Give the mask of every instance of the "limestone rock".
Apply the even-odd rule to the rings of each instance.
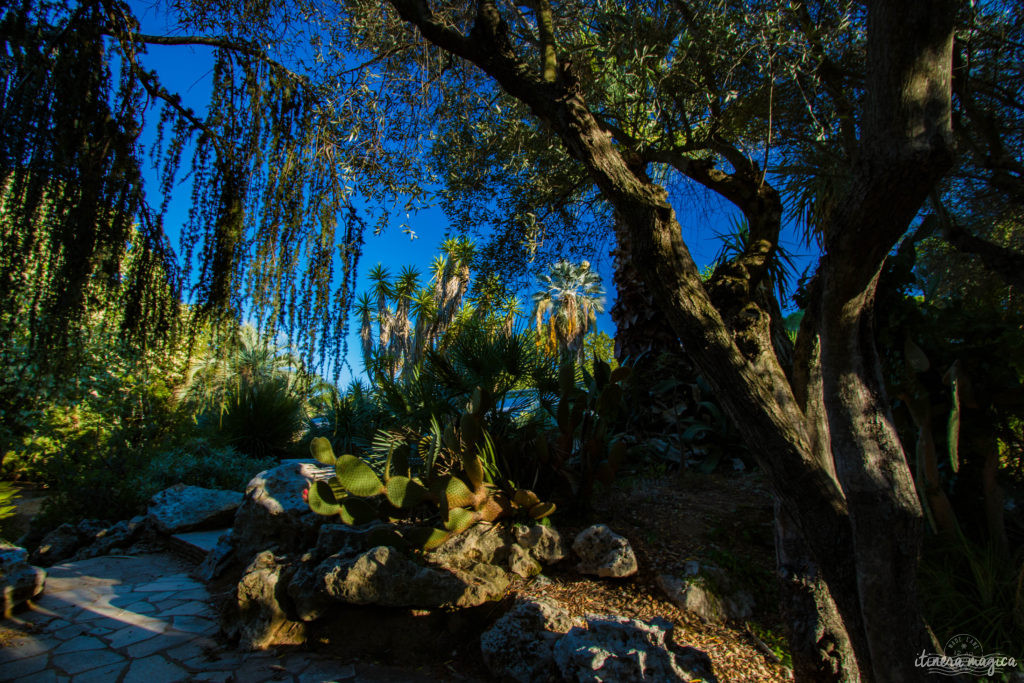
[[[219,536],[216,544],[213,549],[209,551],[201,563],[189,573],[192,577],[202,582],[207,583],[220,576],[230,564],[234,556],[233,530],[229,529]]]
[[[511,610],[495,622],[481,637],[481,649],[485,663],[496,678],[505,678],[525,683],[547,680],[555,675],[553,652],[556,641],[575,626],[581,625],[582,621],[573,619],[567,611],[554,601],[544,599],[522,600]]]
[[[626,538],[615,533],[606,525],[598,524],[585,529],[577,535],[573,543],[573,550],[580,559],[577,569],[581,573],[614,578],[628,577],[636,573],[638,568],[635,554]]]
[[[239,637],[239,646],[246,650],[263,650],[273,645],[300,644],[304,641],[304,625],[288,619],[284,603],[287,599],[285,591],[288,577],[283,574],[287,566],[269,550],[258,554],[245,571],[236,589],[237,615],[225,616],[224,630],[230,637]]]
[[[11,617],[13,610],[26,601],[34,598],[43,592],[46,577],[46,573],[43,569],[30,565],[28,561],[29,555],[26,549],[4,542],[0,540],[0,586],[3,594],[2,605],[2,618]]]
[[[241,496],[235,491],[209,489],[181,484],[177,484],[154,495],[149,504],[148,517],[157,530],[166,534],[171,534],[200,529],[210,529],[229,524],[241,501]]]
[[[545,565],[553,564],[564,559],[567,553],[564,542],[559,532],[552,527],[536,524],[531,526],[523,525],[517,525],[515,529],[516,541],[518,545],[527,550],[534,559]]]
[[[455,534],[439,547],[427,555],[427,562],[447,568],[463,570],[469,569],[480,563],[502,566],[506,563],[513,541],[511,534],[504,526],[481,523],[477,523],[462,533]]]
[[[530,578],[539,574],[542,570],[541,564],[531,555],[529,551],[517,544],[512,547],[508,561],[510,571],[518,575],[523,578]]]
[[[722,623],[727,619],[743,620],[751,617],[756,602],[750,593],[735,586],[726,573],[721,569],[713,565],[689,561],[684,566],[684,576],[680,578],[669,575],[658,576],[657,582],[669,599],[682,609],[692,612],[705,621],[713,623]]]
[[[318,529],[325,519],[312,512],[301,494],[324,470],[314,462],[292,460],[258,474],[247,485],[245,496],[235,515],[233,536],[237,557],[244,562],[265,549],[276,548],[282,552],[301,552],[313,546],[316,540]]]
[[[39,545],[31,555],[31,562],[36,565],[49,566],[69,558],[83,545],[83,541],[80,537],[75,526],[65,523],[45,535]]]
[[[657,617],[648,622],[613,616],[588,616],[586,628],[575,627],[558,639],[553,648],[554,662],[563,680],[611,683],[643,680],[656,681],[716,681],[709,658],[702,651],[676,645],[671,639],[672,623]]]
[[[369,604],[423,608],[446,606],[469,607],[502,597],[509,582],[507,575],[499,568],[480,563],[469,570],[448,570],[419,565],[397,549],[387,546],[378,546],[354,558],[350,557],[334,556],[324,561],[317,569],[319,586],[325,594],[338,601],[354,604]]]
[[[319,527],[316,542],[311,554],[311,559],[318,562],[332,555],[351,556],[361,553],[379,544],[373,541],[375,533],[389,528],[387,524],[380,522],[371,523],[358,526],[344,524],[326,523]]]
[[[72,559],[76,561],[109,554],[116,550],[130,546],[144,528],[147,520],[145,516],[137,516],[129,520],[123,520],[109,527],[102,529],[94,534],[92,543],[77,551]]]
[[[329,608],[334,599],[327,593],[322,579],[323,573],[314,562],[303,562],[296,569],[289,581],[287,588],[287,592],[291,601],[292,614],[295,618],[304,622],[311,622],[323,616]]]
[[[704,582],[691,578],[682,579],[669,575],[660,575],[657,580],[659,587],[664,591],[668,598],[680,608],[696,615],[706,622],[717,623],[723,623],[726,618],[726,610],[721,600],[709,588]]]

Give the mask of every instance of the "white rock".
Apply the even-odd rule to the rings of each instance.
[[[170,534],[202,528],[213,528],[228,524],[242,501],[242,496],[236,491],[217,490],[178,484],[154,495],[149,504],[148,516],[157,529],[166,534]]]
[[[638,566],[635,554],[626,538],[615,533],[606,525],[598,524],[585,529],[577,535],[573,543],[573,550],[580,559],[577,570],[581,573],[607,577],[619,578],[631,576],[637,572]]]

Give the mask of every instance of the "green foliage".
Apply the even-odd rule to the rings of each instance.
[[[615,348],[615,340],[605,332],[601,331],[596,331],[586,336],[584,342],[584,356],[583,363],[587,366],[591,366],[597,362],[602,362],[608,364],[613,371],[620,365],[614,354]]]
[[[216,446],[201,437],[193,437],[166,450],[158,452],[148,461],[137,476],[139,495],[145,500],[162,490],[179,483],[210,488],[241,491],[255,475],[278,464],[275,458],[254,458],[229,447]]]
[[[537,478],[553,478],[561,483],[572,500],[583,509],[588,509],[595,483],[611,484],[617,470],[626,458],[627,443],[617,431],[625,408],[623,384],[631,374],[630,367],[620,367],[614,370],[606,363],[598,361],[592,365],[593,373],[565,357],[559,371],[559,392],[556,405],[546,405],[554,422],[550,442],[547,434],[541,433],[535,438]]]
[[[789,646],[788,640],[784,636],[779,634],[754,622],[747,622],[746,627],[751,633],[755,637],[761,641],[769,650],[781,666],[792,670],[793,666],[792,655]]]
[[[229,448],[215,446],[201,438],[185,438],[183,443],[152,453],[144,445],[128,448],[80,451],[75,459],[63,458],[51,460],[48,470],[50,493],[35,524],[44,530],[66,522],[74,522],[88,518],[112,521],[129,518],[144,511],[146,502],[156,493],[178,483],[205,487],[241,491],[255,474],[276,464],[274,459],[255,459]]]
[[[0,375],[0,432],[4,475],[48,483],[53,473],[53,461],[80,458],[87,452],[105,452],[161,443],[184,428],[184,416],[176,411],[173,397],[180,375],[181,356],[158,351],[142,354],[129,353],[97,333],[95,340],[81,350],[83,361],[76,374],[69,376],[56,376],[45,372],[32,361],[27,349],[17,348],[7,354]]]
[[[335,477],[315,482],[306,493],[311,510],[322,515],[338,515],[346,524],[359,524],[378,519],[393,520],[406,519],[410,524],[387,531],[398,543],[430,551],[452,536],[464,532],[480,521],[492,522],[509,517],[542,520],[555,511],[555,505],[541,501],[533,492],[518,488],[507,480],[495,476],[495,466],[499,458],[494,443],[484,427],[483,417],[489,409],[491,397],[479,388],[458,421],[451,421],[442,433],[435,419],[434,443],[425,446],[434,450],[424,478],[412,476],[407,455],[411,444],[393,442],[382,463],[369,461],[349,454],[335,456],[328,439],[320,437],[311,440],[310,451],[321,463],[335,466]]]
[[[294,451],[305,424],[308,396],[315,384],[304,370],[302,362],[290,348],[275,345],[263,338],[250,326],[242,326],[235,332],[233,344],[222,348],[210,349],[191,365],[188,382],[182,394],[181,405],[195,413],[200,427],[213,440],[256,458],[282,457]]]
[[[41,0],[5,7],[0,15],[4,77],[0,108],[6,131],[0,143],[0,165],[4,170],[0,199],[0,338],[22,325],[30,328],[34,358],[41,363],[67,360],[73,368],[75,346],[90,335],[89,317],[98,312],[123,314],[123,340],[149,346],[183,324],[182,289],[192,286],[196,314],[217,324],[238,316],[243,307],[268,330],[285,330],[299,340],[305,360],[344,359],[346,321],[365,224],[352,206],[353,194],[362,194],[369,205],[390,203],[398,192],[395,181],[355,185],[348,178],[366,160],[361,145],[344,143],[349,131],[357,130],[362,105],[334,107],[338,93],[350,102],[376,94],[365,86],[370,73],[335,74],[318,83],[282,65],[288,34],[260,2],[218,18],[211,5],[178,6],[173,21],[185,34],[226,36],[210,54],[209,91],[198,96],[203,105],[193,109],[164,83],[164,75],[147,63],[146,43],[131,5]],[[176,254],[161,221],[183,174],[190,180],[191,204]],[[143,188],[142,166],[152,162],[159,181]],[[139,134],[144,121],[156,123],[156,141]],[[325,63],[315,73],[328,76]]]
[[[374,436],[383,424],[385,413],[373,390],[358,382],[354,382],[343,392],[331,387],[315,395],[310,403],[309,412],[313,415],[305,438],[312,439],[320,436],[329,439],[335,452],[361,453],[369,447]]]
[[[983,643],[987,652],[1000,651],[1012,655],[1024,639],[1024,555],[1018,553],[1015,561],[1010,561],[994,545],[973,543],[961,535],[954,539],[932,539],[925,547],[920,569],[922,605],[930,626],[941,643],[958,633],[969,633]]]
[[[7,539],[8,530],[5,522],[15,515],[15,509],[14,501],[19,495],[19,491],[12,483],[4,481],[0,481],[0,540]]]
[[[681,442],[689,449],[691,458],[698,461],[696,466],[701,472],[712,473],[725,458],[741,457],[745,464],[752,464],[752,460],[736,427],[721,408],[707,384],[700,376],[688,387],[693,397],[693,404],[679,420]]]

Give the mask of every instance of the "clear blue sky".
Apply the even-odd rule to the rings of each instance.
[[[404,265],[413,265],[426,273],[449,227],[447,219],[439,209],[426,209],[412,216],[408,223],[417,236],[412,240],[396,226],[378,236],[368,233],[359,269],[359,292],[367,287],[366,272],[380,262],[394,273]],[[182,94],[184,103],[202,113],[208,98],[211,81],[212,49],[187,46],[150,46],[142,61],[147,67],[157,70],[167,89]],[[691,193],[673,202],[683,228],[683,238],[700,268],[714,260],[721,243],[714,236],[730,230],[730,207],[722,202]],[[615,299],[609,241],[596,260],[607,294],[606,312],[598,318],[598,328],[614,336],[614,326],[607,312]],[[143,32],[162,35],[176,33],[164,14],[154,9],[148,0],[137,0],[131,3],[138,14]],[[190,188],[182,183],[176,191],[165,221],[166,229],[174,244],[187,217]],[[783,243],[796,256],[797,276],[812,258],[799,248],[791,230],[787,230]],[[358,357],[358,340],[353,324],[350,342],[349,364],[361,376],[361,362]],[[156,178],[147,165],[147,186],[156,188]],[[341,380],[344,385],[350,379],[348,371],[343,369]],[[142,139],[153,139],[151,129]],[[525,301],[529,291],[520,294]],[[154,194],[150,201],[159,201]]]

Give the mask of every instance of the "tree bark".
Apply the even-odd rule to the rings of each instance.
[[[615,209],[617,237],[632,244],[634,259],[645,264],[644,282],[762,466],[779,502],[784,557],[809,558],[799,573],[808,578],[802,604],[814,604],[822,623],[838,634],[836,676],[846,680],[920,680],[914,658],[932,644],[919,613],[915,577],[920,540],[921,510],[883,391],[871,324],[874,293],[882,262],[950,162],[950,71],[954,2],[876,1],[869,4],[867,99],[855,180],[826,229],[826,253],[819,272],[817,341],[822,370],[819,385],[805,370],[802,391],[795,392],[770,340],[771,315],[749,295],[757,277],[747,279],[749,299],[728,312],[729,325],[702,284],[664,189],[651,182],[631,154],[628,159],[590,112],[566,63],[553,83],[539,78],[518,58],[493,0],[481,0],[475,24],[468,36],[435,20],[425,0],[390,0],[403,18],[417,26],[426,39],[480,67],[554,132]],[[774,245],[752,233],[747,272],[764,267]],[[806,670],[822,670],[817,645],[804,649],[811,638],[801,636],[799,644],[809,663]],[[804,407],[817,409],[810,421]]]

